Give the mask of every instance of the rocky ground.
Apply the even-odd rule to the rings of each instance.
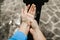
[[[42,8],[42,11],[41,11],[41,19],[40,20],[39,26],[40,26],[41,30],[47,39],[47,40],[60,40],[60,0],[49,0],[49,2],[44,4]],[[21,20],[19,18],[20,15],[19,15],[20,14],[20,9],[21,9],[21,7],[24,7],[23,3],[22,3],[22,0],[2,0],[0,1],[0,40],[7,40],[8,36],[11,36],[14,31],[14,29],[16,29],[17,28],[15,22],[17,18],[18,20]],[[16,15],[16,14],[18,14]],[[21,4],[22,4],[22,5]],[[18,16],[17,16],[18,15]]]

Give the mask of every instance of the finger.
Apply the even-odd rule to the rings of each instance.
[[[31,21],[27,22],[28,26],[30,26],[30,22]]]
[[[36,11],[36,7],[33,3],[29,11],[29,13],[33,15],[34,16]]]
[[[25,7],[25,11],[24,9],[25,14],[26,14],[30,6],[30,4],[26,6]]]
[[[31,27],[30,32],[34,37],[34,33],[35,33],[33,29]]]
[[[31,25],[33,29],[39,29],[39,28],[38,24],[36,20],[31,20]]]
[[[26,32],[29,32],[30,28],[30,26],[27,26],[27,30],[29,31]]]
[[[24,13],[24,9],[22,7],[21,12],[22,13]]]
[[[36,7],[35,6],[32,12],[32,15],[35,16],[36,11]]]
[[[23,7],[21,10],[21,14],[19,15],[23,16],[24,12],[24,11]]]
[[[30,6],[29,12],[33,11],[33,9],[35,6],[33,3],[31,7]]]
[[[26,5],[25,8],[24,13],[26,14],[27,13],[27,9],[28,9]]]
[[[32,4],[29,10],[29,13],[31,13],[32,8]]]
[[[30,6],[30,5],[31,4],[27,5],[28,10]]]
[[[33,11],[36,11],[36,7],[33,3],[32,6],[32,10],[31,8],[32,13],[30,14],[34,15],[36,13]]]
[[[32,4],[32,11],[34,11],[35,6],[36,5]]]

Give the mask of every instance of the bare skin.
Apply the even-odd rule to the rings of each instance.
[[[46,39],[40,30],[38,25],[35,19],[34,18],[35,13],[36,9],[35,5],[33,3],[31,7],[30,6],[31,5],[26,6],[25,9],[22,9],[21,18],[22,16],[22,22],[19,29],[21,31],[26,35],[28,35],[29,30],[33,36],[34,40],[46,40]],[[32,26],[32,28],[29,27]],[[30,9],[28,8],[30,7]],[[28,10],[29,9],[29,12]],[[27,13],[27,11],[28,11],[28,12]]]

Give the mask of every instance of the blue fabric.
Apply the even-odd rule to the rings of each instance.
[[[17,30],[13,36],[12,34],[12,38],[11,36],[8,40],[27,40],[27,36],[22,32],[18,30]]]

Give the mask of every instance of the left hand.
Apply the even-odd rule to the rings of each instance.
[[[29,31],[30,26],[30,22],[33,18],[34,19],[35,14],[36,10],[36,8],[34,4],[32,4],[31,8],[30,5],[27,6],[23,9],[22,9],[21,13],[22,11],[21,15],[22,19],[22,24],[20,26],[19,30],[23,32],[27,35]],[[30,7],[30,9],[28,8]],[[29,9],[29,12],[28,10]]]

